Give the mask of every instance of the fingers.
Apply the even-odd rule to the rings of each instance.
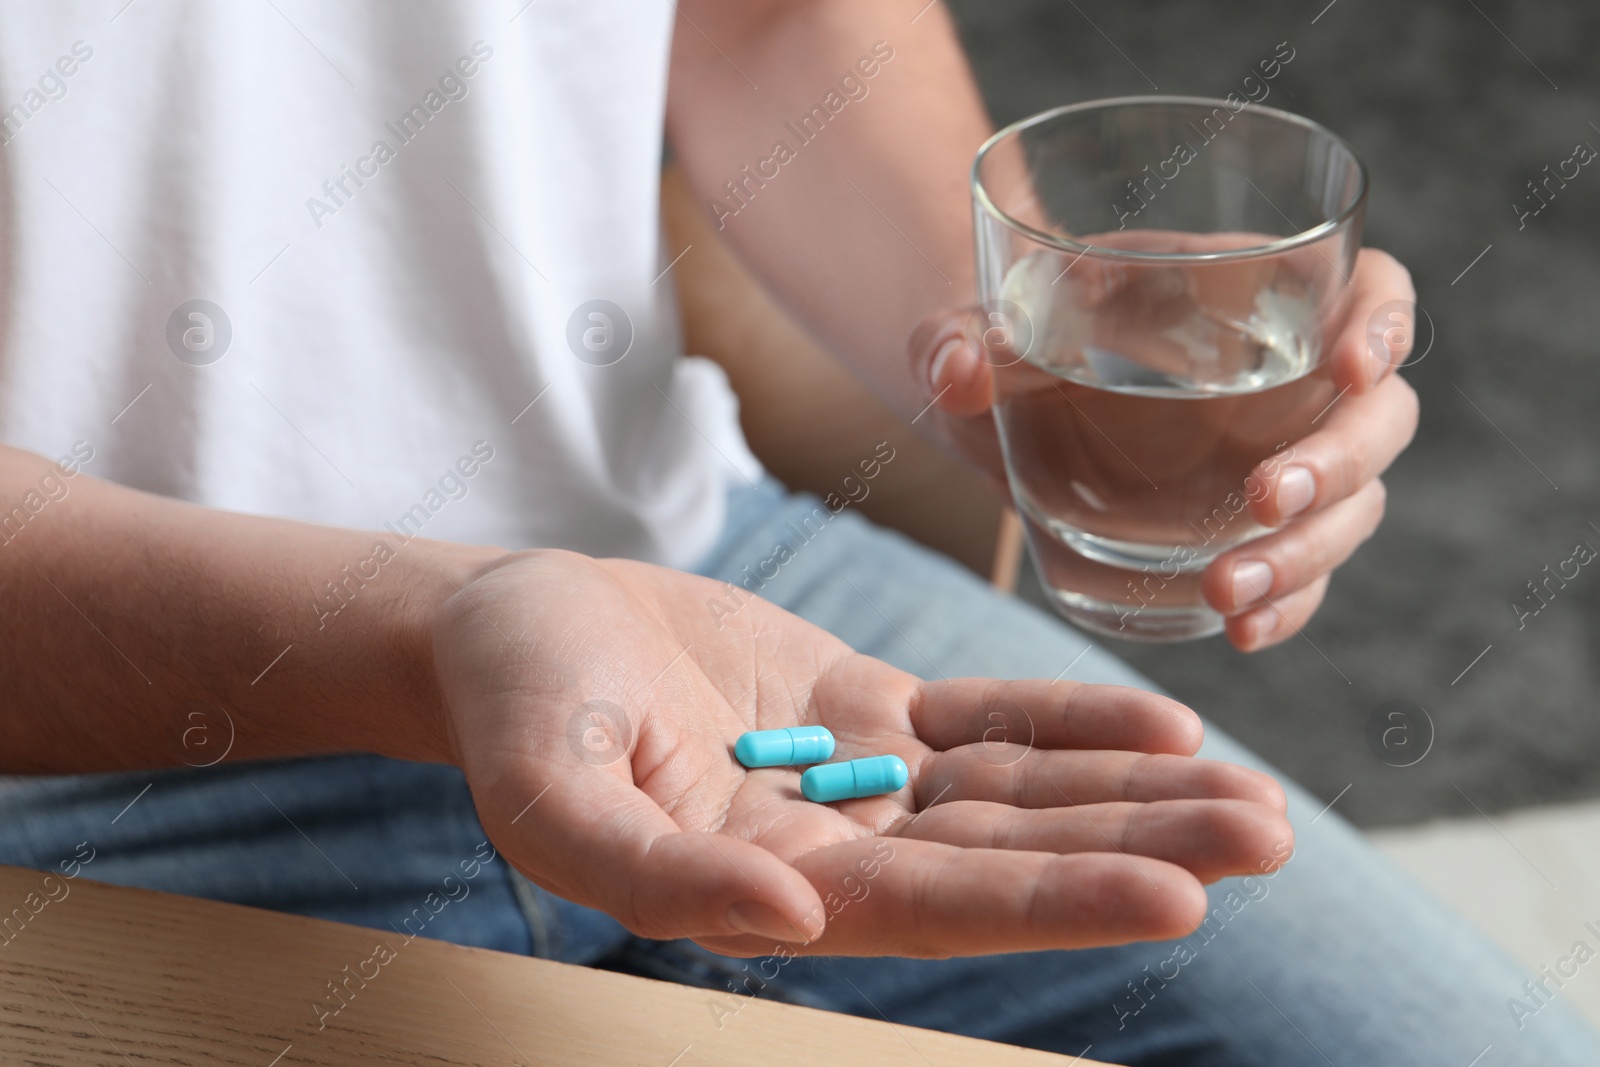
[[[1409,271],[1389,254],[1375,249],[1363,249],[1358,255],[1356,269],[1352,276],[1347,315],[1329,350],[1329,361],[1335,382],[1342,388],[1349,386],[1355,394],[1365,392],[1405,361],[1414,339],[1415,313],[1415,293]],[[1412,305],[1409,311],[1385,306],[1397,303]]]
[[[1267,485],[1269,490],[1251,503],[1252,514],[1265,526],[1280,526],[1295,516],[1314,512],[1348,497],[1380,475],[1410,442],[1417,426],[1418,404],[1415,392],[1404,379],[1392,375],[1366,395],[1349,394],[1331,405],[1318,430],[1257,466],[1253,475]]]
[[[970,418],[986,414],[992,403],[992,376],[989,363],[984,360],[975,346],[982,340],[971,336],[975,308],[937,313],[922,322],[913,334],[909,347],[913,380],[923,389],[924,402],[935,406],[943,413],[959,418]]]
[[[1212,562],[1202,576],[1202,590],[1209,604],[1223,615],[1234,616],[1269,599],[1281,598],[1329,575],[1374,533],[1384,515],[1386,494],[1382,479],[1373,479],[1351,496],[1282,529],[1236,547]]]
[[[934,749],[945,750],[967,745],[1030,745],[1047,749],[1099,749],[1192,755],[1200,745],[1204,729],[1198,716],[1184,705],[1160,695],[1128,687],[1061,682],[1025,681],[998,682],[972,678],[923,683],[911,709],[912,724],[920,740]]]
[[[1063,854],[1106,851],[1151,857],[1183,867],[1203,883],[1238,874],[1263,873],[1279,865],[1282,844],[1292,840],[1293,831],[1283,812],[1241,800],[1178,800],[1147,803],[1107,803],[1066,808],[1027,810],[990,802],[962,801],[940,803],[904,822],[898,830],[902,838],[939,841],[960,847],[1017,850]]]
[[[921,398],[921,410],[910,419],[936,429],[954,451],[974,465],[1002,497],[1010,495],[994,419],[989,414],[993,396],[992,364],[980,355],[977,346],[982,340],[981,332],[975,332],[976,308],[941,312],[927,318],[914,332],[909,345],[912,379]]]
[[[1324,575],[1307,586],[1274,601],[1265,601],[1262,606],[1225,620],[1225,632],[1229,641],[1241,651],[1252,652],[1282,642],[1296,635],[1316,611],[1323,599],[1329,582],[1329,575]]]
[[[830,905],[826,932],[805,951],[839,955],[893,955],[925,958],[1122,944],[1137,940],[1177,938],[1193,930],[1204,917],[1207,903],[1201,883],[1180,867],[1145,857],[1098,853],[1065,855],[989,849],[963,849],[942,843],[895,838],[888,853],[881,848],[884,839],[867,838],[818,849],[800,858],[796,864]],[[876,851],[878,862],[871,879],[861,877],[859,859]]]
[[[914,775],[914,797],[919,812],[958,800],[978,800],[1030,808],[1045,808],[1114,802],[1144,802],[1185,799],[1234,799],[1263,804],[1281,812],[1287,807],[1282,788],[1266,774],[1227,763],[1173,755],[1106,751],[1092,752],[1054,751],[1013,746],[990,747],[975,745],[938,753],[921,761]]]
[[[497,845],[537,884],[587,906],[608,912],[636,935],[657,939],[753,934],[771,941],[803,941],[817,932],[812,922],[821,900],[805,877],[766,849],[728,835],[683,830],[654,802],[628,782],[597,767],[552,784],[510,824],[493,834]],[[538,857],[538,863],[520,863],[518,857]]]

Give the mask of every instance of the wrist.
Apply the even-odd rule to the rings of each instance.
[[[401,574],[396,601],[385,606],[379,623],[385,648],[381,658],[392,665],[397,708],[404,708],[402,724],[385,714],[371,724],[367,749],[392,757],[460,765],[456,742],[435,663],[436,637],[448,607],[463,589],[510,554],[503,549],[438,542],[418,542],[402,550],[402,556],[414,548],[420,550]]]

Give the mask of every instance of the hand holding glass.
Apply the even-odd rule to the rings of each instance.
[[[1042,578],[1064,616],[1097,633],[1142,640],[1185,640],[1221,631],[1224,620],[1201,597],[1200,574],[1220,553],[1265,532],[1248,509],[1295,441],[1307,435],[1337,395],[1324,359],[1324,328],[1341,320],[1359,245],[1367,185],[1365,170],[1348,146],[1317,124],[1275,109],[1182,97],[1137,97],[1065,107],[1025,120],[998,133],[981,149],[972,172],[982,321],[977,346],[994,371],[994,411],[1009,482]]]

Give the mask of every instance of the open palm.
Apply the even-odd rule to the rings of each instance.
[[[852,650],[832,635],[739,589],[647,564],[541,551],[510,556],[459,591],[438,621],[435,648],[452,739],[489,835],[513,864],[546,890],[611,914],[637,934],[654,938],[688,937],[720,953],[756,955],[788,942],[792,950],[844,955],[942,956],[1099,945],[1183,935],[1205,915],[1204,880],[1271,869],[1288,857],[1290,837],[1281,789],[1256,771],[1190,758],[1200,742],[1200,720],[1181,704],[1140,690],[1070,683],[965,679],[930,683]],[[731,754],[741,732],[801,724],[826,725],[838,740],[836,759],[892,753],[906,760],[910,783],[895,794],[822,806],[800,796],[800,768],[744,769]]]

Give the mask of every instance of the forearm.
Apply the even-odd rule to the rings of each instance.
[[[44,457],[0,446],[0,708],[7,740],[0,748],[0,773],[46,773],[207,763],[220,756],[232,738],[229,760],[355,750],[437,761],[450,756],[432,669],[431,624],[434,608],[499,552],[222,512],[138,492],[79,473],[70,477]]]
[[[810,328],[904,418],[924,407],[906,369],[906,342],[917,322],[938,309],[969,302],[973,293],[972,238],[967,173],[990,127],[954,31],[941,4],[921,10],[924,0],[864,4],[856,0],[828,0],[777,7],[701,0],[684,4],[675,38],[669,106],[669,137],[691,185],[745,261]],[[824,122],[800,123],[831,91],[847,102]],[[879,40],[893,53],[870,78],[857,66]],[[839,85],[847,73],[861,86],[850,100]],[[779,142],[793,154],[779,163]]]

